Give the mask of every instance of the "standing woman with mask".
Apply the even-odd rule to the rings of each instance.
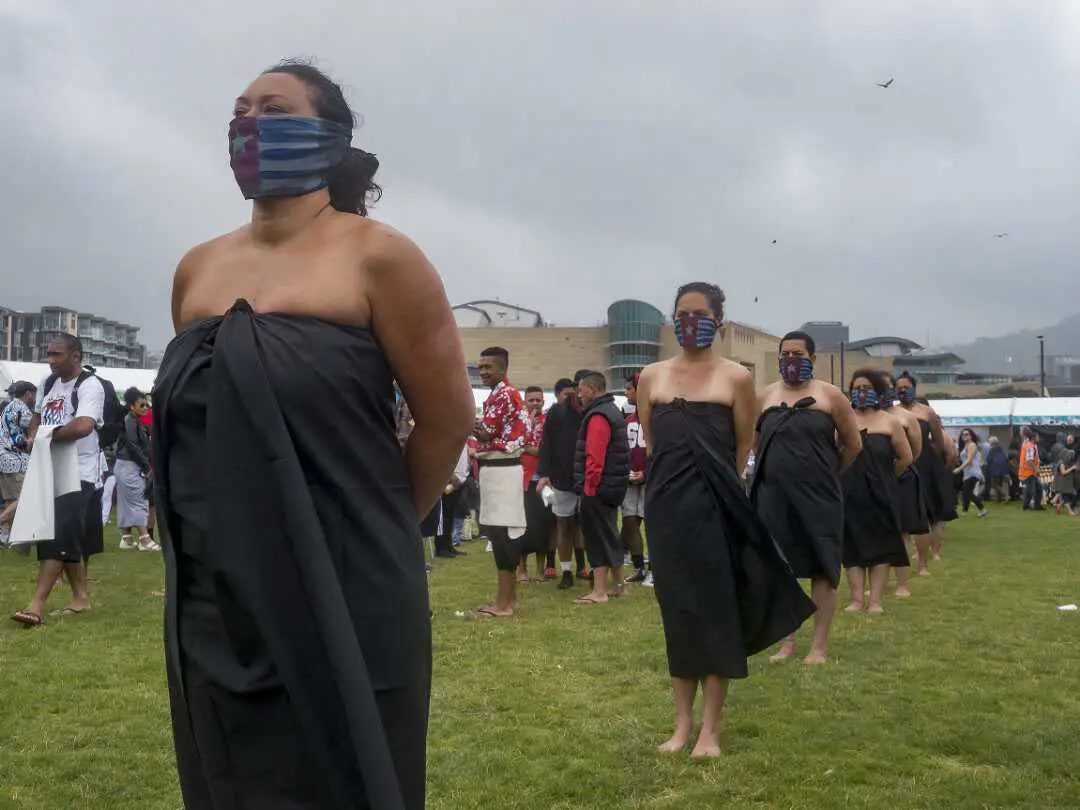
[[[855,462],[842,477],[845,510],[843,560],[853,598],[846,612],[884,613],[882,603],[890,567],[907,568],[909,561],[901,527],[899,477],[906,472],[913,459],[912,451],[903,426],[899,420],[880,409],[881,404],[887,401],[888,385],[883,375],[876,370],[865,369],[854,372],[849,388],[850,401],[862,438],[862,449]],[[867,583],[869,587],[869,605],[864,601]]]
[[[862,448],[860,434],[847,396],[837,387],[813,377],[815,345],[812,337],[804,332],[790,332],[780,341],[778,361],[781,379],[759,392],[755,467],[751,495],[755,508],[790,562],[796,577],[811,580],[811,592],[816,608],[812,645],[803,663],[817,666],[828,661],[828,637],[835,612],[840,579],[844,508],[839,475],[852,464]],[[791,635],[771,660],[779,662],[790,658],[796,650],[795,639]]]
[[[154,463],[165,543],[167,668],[180,781],[187,808],[315,808],[419,810],[424,806],[427,710],[430,680],[430,623],[419,521],[438,501],[472,426],[474,410],[457,331],[439,277],[418,248],[399,232],[367,218],[367,201],[377,197],[375,156],[350,147],[354,119],[339,87],[311,65],[287,61],[264,72],[237,97],[227,143],[240,191],[254,202],[251,223],[189,251],[175,272],[172,313],[178,334],[166,351],[155,387]],[[395,431],[395,379],[415,422],[402,454]]]
[[[753,379],[745,368],[711,350],[723,317],[724,294],[717,286],[697,281],[679,288],[674,307],[675,332],[681,351],[671,359],[645,367],[638,381],[635,399],[649,457],[645,517],[656,596],[661,611],[676,712],[675,732],[660,750],[676,753],[690,744],[693,730],[693,703],[700,683],[703,693],[702,721],[692,757],[720,756],[719,728],[729,680],[747,677],[747,659],[798,628],[814,610],[774,542],[748,502],[740,477],[752,444],[756,405]]]
[[[952,485],[952,475],[945,466],[946,460],[955,455],[951,442],[942,429],[940,418],[930,406],[917,401],[917,380],[905,371],[896,380],[897,397],[902,407],[918,419],[922,435],[922,449],[914,461],[926,499],[926,507],[929,514],[929,533],[914,535],[919,574],[925,576],[929,573],[927,566],[934,536],[944,530],[944,522],[955,517],[955,504],[951,505],[941,482],[947,478],[949,489]]]

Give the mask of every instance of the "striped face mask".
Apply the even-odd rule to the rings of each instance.
[[[300,196],[328,186],[330,171],[347,155],[351,141],[351,128],[320,118],[284,115],[234,118],[229,124],[229,141],[232,170],[245,199],[282,196],[287,197]]]

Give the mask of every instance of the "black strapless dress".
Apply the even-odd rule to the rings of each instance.
[[[830,413],[811,408],[816,399],[807,397],[790,406],[784,404],[766,409],[759,418],[757,428],[759,435],[754,478],[751,493],[755,508],[783,551],[798,578],[825,578],[835,587],[839,586],[844,515],[843,497],[838,474],[839,464],[834,421]]]
[[[930,529],[929,509],[926,498],[925,491],[917,466],[914,462],[899,479],[900,515],[901,529],[904,534],[919,535],[928,533]]]
[[[919,457],[915,462],[926,500],[927,509],[931,524],[945,522],[957,519],[955,482],[952,474],[947,468],[937,448],[933,443],[930,423],[922,419],[918,419],[923,435],[923,447]]]
[[[422,810],[425,793],[425,747],[431,659],[429,610],[418,519],[395,430],[391,371],[370,332],[300,316],[254,314],[242,301],[226,315],[190,326],[174,339],[163,358],[154,393],[154,453],[166,564],[166,647],[176,753],[185,806],[194,810],[334,808],[385,810]]]
[[[814,605],[803,592],[780,551],[753,510],[735,468],[735,440],[731,409],[722,404],[679,401],[654,406],[651,418],[651,453],[648,464],[645,519],[656,594],[663,622],[670,675],[681,679],[701,679],[710,674],[729,679],[747,677],[747,658],[794,632],[814,612]]]
[[[854,463],[841,477],[844,495],[845,520],[844,525],[843,564],[845,568],[855,567],[866,568],[884,564],[903,568],[910,564],[901,532],[899,508],[900,490],[894,467],[895,455],[890,436],[864,432],[862,450]]]

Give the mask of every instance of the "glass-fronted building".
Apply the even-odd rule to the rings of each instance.
[[[625,299],[611,304],[607,311],[609,365],[608,374],[613,386],[619,387],[622,382],[648,365],[660,359],[661,345],[661,332],[665,319],[663,313],[653,305],[639,300]]]

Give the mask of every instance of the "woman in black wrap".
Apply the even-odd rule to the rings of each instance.
[[[796,577],[811,580],[811,594],[816,606],[812,644],[803,662],[808,665],[821,665],[828,661],[828,640],[836,605],[841,566],[844,507],[839,475],[851,465],[861,450],[861,437],[847,396],[836,386],[814,378],[815,346],[812,336],[797,330],[782,337],[777,358],[781,379],[758,393],[756,462],[751,494],[753,505],[790,562]],[[796,653],[795,637],[788,637],[771,661],[785,661]]]
[[[673,359],[650,365],[640,375],[637,392],[638,412],[649,456],[645,513],[655,591],[663,622],[669,671],[673,681],[677,728],[661,750],[676,752],[689,745],[693,729],[693,705],[700,682],[703,693],[702,723],[692,757],[711,757],[720,755],[719,724],[729,679],[747,677],[747,658],[794,631],[813,611],[813,605],[800,588],[787,563],[749,503],[740,477],[751,445],[756,408],[753,378],[746,369],[710,350],[723,317],[724,294],[714,285],[697,282],[680,287],[675,303],[676,336],[683,350]]]
[[[922,437],[921,451],[915,460],[915,467],[925,495],[926,507],[929,514],[929,531],[924,534],[914,534],[919,574],[925,576],[929,574],[927,564],[931,551],[936,556],[940,554],[941,538],[946,522],[956,519],[955,494],[950,470],[956,459],[956,447],[943,431],[940,419],[932,407],[917,399],[917,380],[907,372],[903,372],[896,379],[897,396],[901,406],[918,420]]]
[[[430,678],[430,624],[418,519],[438,501],[472,425],[473,404],[455,325],[437,274],[408,238],[366,217],[366,201],[374,192],[375,157],[350,147],[353,118],[339,87],[308,64],[283,63],[260,76],[237,100],[229,138],[233,169],[245,197],[255,200],[251,224],[190,250],[176,270],[172,313],[178,333],[163,357],[155,392],[155,461],[166,542],[166,646],[176,753],[185,806],[197,810],[309,808],[419,810],[424,806],[427,708]],[[399,382],[415,423],[403,454],[395,436],[394,379]]]
[[[843,474],[844,514],[843,562],[851,589],[852,600],[846,612],[883,613],[882,603],[890,567],[906,567],[910,564],[902,533],[899,476],[907,470],[913,459],[910,444],[900,421],[880,408],[887,401],[888,385],[882,373],[872,369],[862,369],[854,373],[849,388],[851,403],[862,438],[862,450],[852,466]],[[863,598],[869,585],[869,603]]]

